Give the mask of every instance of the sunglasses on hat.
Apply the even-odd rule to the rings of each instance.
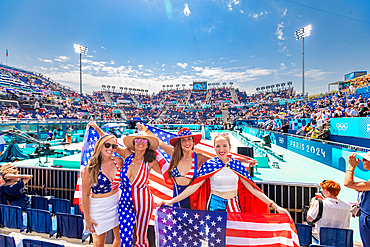
[[[119,146],[117,144],[105,143],[104,142],[104,147],[107,148],[113,147],[111,148],[114,149],[115,149]]]

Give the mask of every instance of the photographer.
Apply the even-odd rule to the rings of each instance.
[[[29,199],[28,195],[24,191],[25,185],[34,175],[24,175],[18,174],[19,172],[13,164],[6,164],[1,167],[1,175],[5,183],[3,188],[3,192],[7,200],[9,201],[10,205],[16,206],[20,206],[24,212],[26,210],[29,203]]]
[[[349,229],[350,223],[351,214],[350,212],[351,206],[348,202],[344,202],[337,198],[338,195],[341,190],[341,188],[339,184],[331,180],[325,180],[320,183],[322,193],[324,197],[318,195],[311,199],[310,207],[307,213],[307,221],[313,221],[317,218],[319,210],[319,201],[317,200],[322,200],[323,203],[322,218],[316,222],[316,227],[317,235],[320,231],[320,227],[325,227],[338,228]]]

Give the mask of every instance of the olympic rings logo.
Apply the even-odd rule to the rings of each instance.
[[[348,127],[348,123],[337,123],[336,126],[338,130],[346,131],[346,130]]]

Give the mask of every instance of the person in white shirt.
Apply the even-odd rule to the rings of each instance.
[[[351,116],[354,117],[359,117],[359,113],[358,108],[357,106],[354,106],[350,113]]]
[[[316,222],[316,230],[318,234],[321,227],[327,227],[336,228],[349,229],[350,225],[351,212],[350,214],[351,205],[348,203],[340,200],[337,197],[341,189],[340,185],[332,180],[324,180],[320,185],[324,196],[323,203],[323,207],[322,218]],[[307,213],[307,221],[313,221],[317,217],[319,209],[319,202],[315,197],[311,199],[311,205]]]

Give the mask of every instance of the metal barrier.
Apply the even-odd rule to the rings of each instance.
[[[39,195],[44,196],[53,196],[56,198],[68,199],[72,203],[74,196],[75,187],[77,183],[78,176],[79,170],[73,169],[52,168],[36,167],[18,167],[20,174],[26,174],[33,175],[33,178],[27,183],[28,191],[36,191]]]
[[[273,200],[280,206],[287,209],[291,215],[295,223],[301,223],[305,221],[303,211],[304,206],[309,206],[311,198],[315,196],[315,193],[319,191],[320,185],[313,183],[298,183],[290,182],[268,181],[255,181],[255,182],[269,198]]]
[[[73,169],[50,168],[38,167],[18,167],[21,174],[30,174],[34,176],[27,184],[29,191],[36,191],[39,195],[46,196],[52,196],[59,198],[68,199],[72,203],[74,196],[74,192],[78,177],[79,170]],[[319,189],[319,185],[312,183],[298,183],[271,181],[256,181],[256,183],[269,198],[273,200],[279,205],[288,210],[296,223],[300,223],[304,221],[303,214],[303,207],[309,205],[311,199]]]

